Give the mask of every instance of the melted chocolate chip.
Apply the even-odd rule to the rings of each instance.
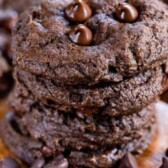
[[[93,35],[90,29],[85,26],[86,25],[80,24],[79,24],[70,31],[69,36],[72,42],[76,43],[77,44],[82,46],[86,46],[90,45],[92,41]]]
[[[166,157],[164,157],[162,161],[163,162],[160,168],[168,168],[168,158]]]
[[[19,168],[20,167],[16,160],[13,160],[15,159],[8,157],[6,157],[1,160],[0,161],[0,168]]]
[[[118,6],[118,10],[117,8],[115,15],[118,20],[125,23],[131,23],[136,21],[139,15],[138,11],[133,5],[126,3],[122,3]]]
[[[138,168],[137,162],[136,161],[133,155],[129,153],[127,153],[122,159],[120,163],[119,168]]]
[[[91,17],[92,14],[92,10],[91,9],[85,1],[81,0],[76,0],[75,2],[70,4],[66,9],[65,12],[66,16],[70,21],[77,22],[83,22],[87,20]]]

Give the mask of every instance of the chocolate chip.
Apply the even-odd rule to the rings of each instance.
[[[139,15],[138,11],[133,5],[126,3],[122,3],[118,6],[118,10],[117,8],[115,15],[118,20],[125,23],[131,23],[136,21]]]
[[[61,156],[62,157],[58,157],[56,158],[45,166],[44,168],[68,168],[68,163],[67,159],[66,159]]]
[[[93,35],[90,29],[85,26],[86,25],[80,24],[79,24],[70,31],[69,36],[72,42],[73,42],[79,45],[86,46],[90,45],[92,41]]]
[[[66,16],[70,21],[77,22],[83,22],[87,20],[91,17],[92,13],[92,10],[91,9],[85,1],[81,0],[75,0],[73,4],[72,2],[66,9],[65,12]]]
[[[13,160],[15,159],[8,157],[6,157],[1,160],[0,161],[0,168],[19,168],[20,167],[16,160]]]
[[[36,160],[31,168],[43,168],[44,164],[45,164],[45,160],[42,158],[40,158]]]
[[[166,157],[164,157],[162,161],[162,164],[160,168],[168,168],[168,158]]]
[[[129,153],[128,153],[121,159],[120,163],[119,168],[138,168],[137,162],[136,161],[133,155]]]

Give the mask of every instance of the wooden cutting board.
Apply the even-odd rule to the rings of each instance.
[[[139,168],[159,168],[162,163],[162,159],[165,154],[165,152],[168,147],[168,105],[165,104],[161,102],[160,101],[157,105],[158,124],[158,131],[156,136],[151,143],[148,148],[144,153],[143,155],[136,159],[139,165]],[[5,146],[1,140],[0,141],[0,158],[2,158],[5,156],[11,156],[16,158]],[[0,104],[0,118],[1,118],[6,114],[4,113],[9,111],[6,101],[1,101]],[[23,168],[25,168],[26,167],[22,165]]]

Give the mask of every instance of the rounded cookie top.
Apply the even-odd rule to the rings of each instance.
[[[79,5],[73,6],[73,3],[84,1],[80,0],[76,1],[68,0],[42,0],[39,4],[23,14],[14,32],[14,45],[15,53],[14,62],[21,68],[34,74],[42,76],[53,80],[58,83],[65,83],[70,85],[83,84],[91,85],[102,82],[119,82],[126,78],[134,75],[143,70],[153,66],[157,66],[166,61],[168,52],[168,34],[167,30],[168,24],[168,13],[166,4],[158,0],[131,0],[127,1],[126,7],[121,6],[126,1],[122,0],[91,0],[82,6]],[[77,17],[79,12],[83,18]],[[133,15],[130,15],[130,10],[133,10]],[[70,4],[74,7],[71,9]],[[123,15],[123,7],[125,12]],[[73,12],[78,12],[77,14]]]

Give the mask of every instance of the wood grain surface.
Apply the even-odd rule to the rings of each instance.
[[[157,106],[158,124],[158,131],[156,136],[153,140],[152,142],[142,156],[138,157],[137,160],[138,163],[140,168],[159,168],[162,162],[162,159],[165,154],[165,152],[168,147],[168,105],[165,104],[161,102],[160,102],[155,106]],[[15,157],[5,146],[1,140],[0,141],[0,158],[2,158],[5,156],[10,156]],[[4,116],[7,111],[9,111],[7,104],[5,101],[1,101],[3,102],[0,102],[0,118]],[[22,165],[22,168],[24,168],[26,167]]]

